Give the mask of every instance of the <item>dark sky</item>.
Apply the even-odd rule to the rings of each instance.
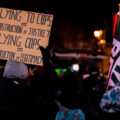
[[[60,21],[63,20],[69,21],[78,27],[83,26],[87,27],[87,29],[92,31],[95,29],[101,29],[105,26],[108,31],[108,40],[111,40],[111,36],[112,18],[113,13],[117,12],[118,10],[118,5],[119,0],[99,0],[101,1],[95,0],[89,0],[91,1],[85,0],[68,0],[70,1],[62,0],[58,0],[50,1],[52,0],[47,1],[39,0],[0,0],[0,7],[5,7],[9,8],[25,10],[44,13],[49,13],[54,15],[53,28],[54,30],[54,26]]]
[[[41,12],[54,14],[56,20],[57,19],[62,19],[77,20],[75,21],[83,20],[83,22],[85,18],[95,20],[100,20],[104,17],[110,15],[113,10],[112,11],[112,6],[114,7],[118,7],[114,5],[116,3],[111,0],[107,1],[107,2],[104,0],[97,1],[99,0],[89,0],[91,1],[83,0],[74,0],[70,1],[70,0],[67,2],[66,0],[62,0],[58,1],[57,0],[53,2],[52,1],[34,0],[0,0],[0,6],[2,7],[6,7],[16,9],[28,10],[37,12]],[[117,0],[114,0],[115,1]]]

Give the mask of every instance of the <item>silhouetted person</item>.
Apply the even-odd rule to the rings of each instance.
[[[83,111],[82,110],[82,106],[83,108],[82,103],[83,103],[82,99],[82,95],[81,84],[79,79],[77,75],[77,73],[67,72],[69,73],[65,73],[61,79],[61,93],[56,100],[56,104],[57,104],[59,109],[56,115],[56,120],[58,120],[62,119],[67,120],[69,117],[69,120],[70,120],[74,119],[73,120],[77,119],[81,120],[85,120],[85,115]],[[71,113],[75,113],[73,112],[77,113],[75,112],[79,113],[78,116],[74,114]],[[62,117],[61,115],[63,114],[63,118]],[[67,113],[69,114],[66,114]]]
[[[27,65],[21,62],[14,61],[10,60],[9,59],[6,63],[4,70],[3,77],[3,78],[0,82],[0,111],[1,115],[3,115],[2,119],[19,119],[23,117],[25,113],[24,113],[27,109],[28,97],[27,84],[26,80],[28,76],[28,69]],[[27,115],[27,112],[26,113]]]

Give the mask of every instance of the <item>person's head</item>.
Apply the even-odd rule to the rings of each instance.
[[[61,88],[63,92],[68,92],[66,91],[71,92],[78,91],[80,88],[80,82],[77,74],[76,73],[68,72],[66,73],[65,73],[61,79]]]
[[[9,59],[6,63],[3,75],[3,77],[8,78],[12,78],[23,79],[23,80],[27,79],[28,75],[28,69],[27,65],[21,62],[14,61],[10,60]]]
[[[62,78],[61,81],[61,93],[58,98],[63,106],[67,107],[68,108],[74,109],[76,108],[80,108],[82,104],[81,104],[83,99],[82,98],[82,90],[80,80],[78,77],[79,76],[75,73],[69,72],[70,73],[65,73]]]

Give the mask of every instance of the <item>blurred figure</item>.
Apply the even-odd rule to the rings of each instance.
[[[80,109],[70,109],[63,106],[57,101],[56,100],[56,104],[59,106],[59,110],[56,116],[55,120],[62,120],[60,119],[65,120],[85,120],[85,116],[82,110]]]
[[[89,120],[99,120],[99,116],[101,115],[101,110],[99,106],[100,101],[102,96],[105,91],[106,86],[105,83],[106,79],[101,74],[99,71],[99,68],[97,64],[94,60],[85,60],[87,61],[83,61],[82,65],[81,65],[84,71],[83,72],[83,74],[81,74],[82,78],[83,91],[84,107],[83,109],[86,116],[86,119]],[[82,72],[82,69],[80,69],[81,70]]]
[[[12,79],[16,78],[14,79],[18,78],[22,80],[20,81],[27,79],[28,75],[28,69],[27,65],[23,64],[25,63],[10,60],[8,60],[5,66],[5,69],[3,75],[4,78],[14,78]]]
[[[52,93],[53,89],[52,83],[53,85],[53,77],[54,75],[53,70],[54,72],[53,66],[50,62],[49,56],[49,50],[48,48],[44,49],[43,47],[40,47],[43,57],[43,65],[42,74],[38,74],[42,71],[39,71],[39,67],[32,65],[28,65],[21,62],[14,61],[10,60],[7,61],[5,67],[3,74],[3,78],[0,82],[0,115],[1,113],[0,119],[7,120],[11,120],[9,119],[15,120],[24,119],[35,120],[39,119],[52,120],[52,111],[53,97]],[[44,68],[44,72],[43,70]]]
[[[85,115],[83,111],[82,110],[82,106],[83,108],[82,103],[83,103],[82,98],[81,84],[79,79],[77,75],[77,73],[67,72],[69,73],[65,73],[61,79],[61,93],[56,99],[56,103],[58,106],[58,112],[56,114],[56,120],[64,119],[65,120],[74,120],[78,119],[81,120],[85,120]]]
[[[27,107],[28,99],[27,83],[26,80],[28,76],[28,68],[26,64],[20,62],[9,60],[6,63],[3,74],[3,78],[0,82],[0,112],[2,116],[0,116],[1,118],[8,119],[18,119],[22,118],[25,114],[24,112],[25,112],[28,106]],[[18,115],[21,114],[20,116]],[[26,113],[27,115],[27,112]]]
[[[120,85],[117,85],[115,86],[109,90],[104,93],[101,99],[100,103],[100,107],[102,111],[101,118],[103,120],[119,120],[120,118]]]

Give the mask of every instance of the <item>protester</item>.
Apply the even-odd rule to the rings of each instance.
[[[65,120],[85,120],[85,115],[81,109],[70,109],[65,107],[61,105],[59,101],[56,100],[56,104],[57,104],[59,108],[59,112],[58,110],[55,120],[62,120],[60,119]]]
[[[99,76],[98,74],[90,74],[89,77],[83,79],[83,90],[84,96],[83,94],[84,102],[84,110],[86,117],[87,120],[100,120],[99,118],[101,114],[101,110],[99,104],[102,96],[105,90],[104,87],[104,83],[103,85],[104,78]]]
[[[3,74],[3,78],[0,82],[0,113],[4,116],[0,116],[2,118],[7,119],[18,119],[23,117],[25,113],[24,113],[28,106],[27,105],[28,101],[28,97],[29,95],[27,90],[27,84],[26,80],[28,76],[28,68],[26,64],[20,62],[9,60],[6,63]],[[27,116],[27,111],[26,114]],[[20,116],[18,115],[21,114]]]
[[[119,116],[120,112],[120,85],[118,85],[120,84],[116,85],[111,89],[105,92],[102,97],[100,103],[100,107],[102,111],[102,112],[101,116],[102,120],[119,120],[120,118],[120,114]]]
[[[101,110],[99,106],[99,103],[103,94],[105,91],[106,86],[105,83],[106,80],[103,75],[100,74],[102,73],[100,73],[98,64],[93,60],[91,59],[86,59],[82,61],[80,65],[79,77],[81,78],[82,84],[82,91],[83,93],[82,98],[84,102],[83,103],[84,106],[82,110],[83,110],[86,116],[86,119],[89,120],[99,120],[99,115],[100,117]]]
[[[55,119],[58,120],[62,119],[67,120],[75,120],[77,119],[81,120],[85,120],[85,115],[83,111],[82,110],[83,105],[82,107],[83,100],[82,102],[82,96],[81,85],[78,77],[76,73],[68,72],[69,73],[65,73],[61,79],[61,94],[58,96],[57,97],[55,101],[58,106],[58,112],[57,110]]]
[[[55,87],[56,83],[55,85],[56,79],[54,78],[55,76],[55,71],[52,58],[52,51],[51,51],[49,46],[46,48],[42,48],[44,47],[40,46],[40,49],[42,53],[43,59],[43,64],[44,72],[43,76],[44,80],[43,78],[43,84],[45,84],[41,87],[44,95],[44,100],[42,105],[42,109],[43,107],[41,114],[43,115],[40,115],[44,117],[42,118],[48,120],[53,120],[54,118],[54,106],[56,106],[55,102],[54,101],[55,97],[56,85]]]
[[[50,115],[44,116],[44,119],[50,119],[51,116],[49,111],[51,111],[52,105],[51,106],[52,97],[51,93],[52,89],[51,84],[52,84],[53,76],[50,75],[54,74],[51,72],[54,71],[51,64],[49,63],[49,59],[50,60],[48,56],[49,54],[49,50],[42,47],[40,47],[41,52],[42,50],[43,60],[43,64],[44,72],[42,68],[41,70],[42,70],[42,74],[39,74],[41,71],[39,71],[39,69],[40,67],[33,65],[28,65],[21,62],[20,62],[9,60],[6,62],[3,75],[3,79],[0,82],[0,113],[2,113],[2,114],[1,118],[8,119],[13,119],[13,120],[26,118],[27,119],[34,119],[35,116],[36,120],[38,117],[43,119],[43,115],[45,115],[45,112]],[[42,116],[38,116],[39,113]],[[46,111],[47,109],[48,111],[48,112]],[[40,108],[41,106],[41,110]]]

